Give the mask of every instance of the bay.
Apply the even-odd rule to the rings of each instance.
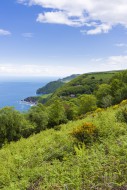
[[[28,110],[32,105],[28,105],[25,103],[23,103],[20,101],[29,96],[35,96],[36,94],[36,90],[41,87],[43,86],[50,81],[51,81],[55,78],[46,78],[38,79],[28,78],[23,80],[18,78],[19,79],[13,79],[9,81],[7,80],[0,80],[0,108],[6,107],[7,106],[11,106],[15,108],[17,110],[23,112]]]

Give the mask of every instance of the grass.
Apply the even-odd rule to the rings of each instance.
[[[4,146],[0,151],[0,189],[5,190],[45,190],[43,189],[52,190],[101,190],[108,190],[127,185],[127,124],[116,119],[116,114],[121,108],[126,107],[127,104],[110,108],[104,110],[100,109],[90,114],[85,118],[81,120],[70,122],[68,124],[59,126],[56,130],[52,129],[44,131],[39,134],[31,136],[27,139],[22,139],[17,142],[13,142]],[[76,129],[84,124],[90,122],[95,126],[98,131],[98,135],[95,141],[88,144],[83,144],[75,139],[71,134]]]
[[[36,96],[38,97],[38,102],[40,102],[40,103],[44,101],[49,98],[51,98],[49,97],[53,94],[51,93],[49,94],[44,94],[40,96]]]
[[[102,80],[107,81],[114,76],[114,74],[118,73],[116,72],[101,72],[99,73],[94,73],[96,74],[93,73],[88,75],[88,78],[95,77],[96,80],[104,79]]]

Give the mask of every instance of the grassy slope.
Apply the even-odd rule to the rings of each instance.
[[[98,80],[103,79],[105,81],[109,80],[113,75],[117,73],[117,71],[114,71],[110,72],[101,72],[88,74],[88,78],[94,77]]]
[[[88,84],[87,84],[87,80],[91,80],[89,81],[93,82],[93,79],[90,78],[94,77],[96,81],[99,81],[101,79],[103,80],[102,83],[105,83],[117,72],[119,71],[113,71],[111,72],[101,72],[91,73],[79,75],[72,75],[68,77],[61,79],[60,79],[56,81],[52,81],[47,84],[43,87],[38,89],[37,92],[37,94],[44,94],[39,97],[40,96],[29,97],[25,98],[24,101],[29,102],[35,102],[46,103],[48,101],[52,101],[52,97],[53,98],[56,96],[60,96],[65,92],[69,92],[71,87],[72,91],[72,93],[68,93],[73,95],[73,91],[77,89],[77,93],[79,94],[83,94],[82,93],[79,86],[78,85],[80,85],[85,89],[87,87],[84,87],[85,84],[90,85]],[[77,87],[76,84],[78,84]],[[53,96],[52,94],[53,92]]]
[[[99,72],[93,73],[83,74],[70,81],[69,83],[65,84],[61,87],[56,90],[52,96],[51,99],[55,96],[60,96],[66,93],[69,94],[84,94],[86,87],[87,89],[86,85],[91,86],[92,83],[96,83],[96,85],[103,83],[107,83],[117,72],[121,72],[119,71],[114,71],[110,72]],[[81,89],[82,87],[82,91]]]
[[[62,79],[60,79],[56,81],[52,81],[48,83],[44,86],[38,89],[37,89],[36,93],[39,94],[49,94],[54,92],[55,90],[64,85],[64,83],[67,83],[78,76],[78,74],[73,74],[73,75],[66,77]]]
[[[30,190],[34,189],[45,190],[43,189],[52,190],[60,190],[64,189],[75,190],[92,189],[105,190],[112,189],[113,187],[125,185],[127,180],[127,161],[126,163],[127,155],[127,124],[116,122],[115,113],[117,109],[109,108],[101,112],[95,112],[94,114],[88,115],[85,119],[71,122],[61,126],[61,130],[56,131],[52,129],[42,132],[27,139],[22,139],[19,141],[6,146],[0,150],[0,189],[7,190]],[[95,142],[87,147],[86,146],[74,145],[74,139],[70,136],[70,132],[75,128],[82,125],[85,122],[92,122],[97,127],[99,136]]]

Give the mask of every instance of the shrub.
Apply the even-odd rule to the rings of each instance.
[[[119,104],[118,106],[117,104],[113,106],[113,108],[114,110],[119,108]]]
[[[117,121],[124,122],[126,122],[127,124],[127,108],[125,108],[120,110],[116,113],[116,117]]]
[[[63,105],[61,101],[58,99],[59,100],[55,100],[52,105],[48,107],[48,113],[49,121],[48,126],[49,128],[53,127],[57,125],[59,125],[63,123],[66,123],[67,121],[65,110]]]
[[[25,119],[24,115],[17,111],[12,107],[5,107],[1,109],[0,110],[0,147],[6,142],[16,141],[22,137],[27,137],[31,134],[34,129],[34,125],[31,125],[30,122]]]
[[[29,110],[27,114],[27,118],[31,123],[35,125],[35,129],[34,132],[37,133],[41,131],[46,129],[48,124],[48,114],[46,109],[42,104],[38,104],[38,105],[33,107]]]
[[[120,104],[121,105],[127,105],[127,100],[123,100]]]
[[[91,143],[92,142],[96,139],[97,135],[97,129],[95,125],[92,124],[94,123],[84,123],[83,125],[75,129],[71,132],[71,135],[75,138],[80,142],[87,144]]]
[[[86,94],[85,95],[81,95],[79,98],[79,114],[81,115],[82,114],[86,114],[88,112],[93,111],[97,108],[96,104],[96,100],[97,101],[95,96],[94,95],[90,95]]]

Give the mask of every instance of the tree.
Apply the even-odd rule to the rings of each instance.
[[[47,128],[48,122],[48,114],[45,106],[41,104],[38,104],[38,105],[31,108],[28,112],[27,118],[28,118],[30,122],[36,126],[35,128],[35,132],[37,133],[41,131],[41,130],[45,130]]]
[[[53,102],[51,106],[50,105],[48,109],[49,123],[49,127],[50,127],[61,124],[62,123],[66,123],[67,121],[67,120],[64,107],[62,103],[59,99],[58,99]]]
[[[110,84],[111,88],[112,95],[115,96],[116,95],[118,90],[123,86],[123,82],[119,79],[113,79]]]
[[[76,104],[72,103],[74,102],[70,100],[71,101],[64,101],[63,103],[66,115],[66,116],[68,120],[72,120],[75,119],[78,114],[78,106],[77,108]]]
[[[22,136],[27,137],[30,135],[32,130],[33,130],[34,126],[31,125],[25,118],[23,114],[22,114],[18,111],[14,110],[14,108],[12,107],[6,107],[1,109],[0,110],[0,147],[6,140],[6,142],[15,141],[21,138]]]
[[[94,95],[90,95],[84,94],[86,95],[81,95],[79,98],[79,114],[84,114],[90,111],[92,111],[96,109],[97,108],[96,103],[97,101],[95,96]]]
[[[107,107],[111,105],[112,103],[111,88],[112,87],[108,84],[100,84],[98,89],[95,93],[95,94],[97,98],[98,106],[102,107],[106,107],[107,105]]]
[[[108,96],[104,96],[101,101],[101,107],[106,108],[112,105],[113,99],[114,98],[110,95],[106,95]]]

